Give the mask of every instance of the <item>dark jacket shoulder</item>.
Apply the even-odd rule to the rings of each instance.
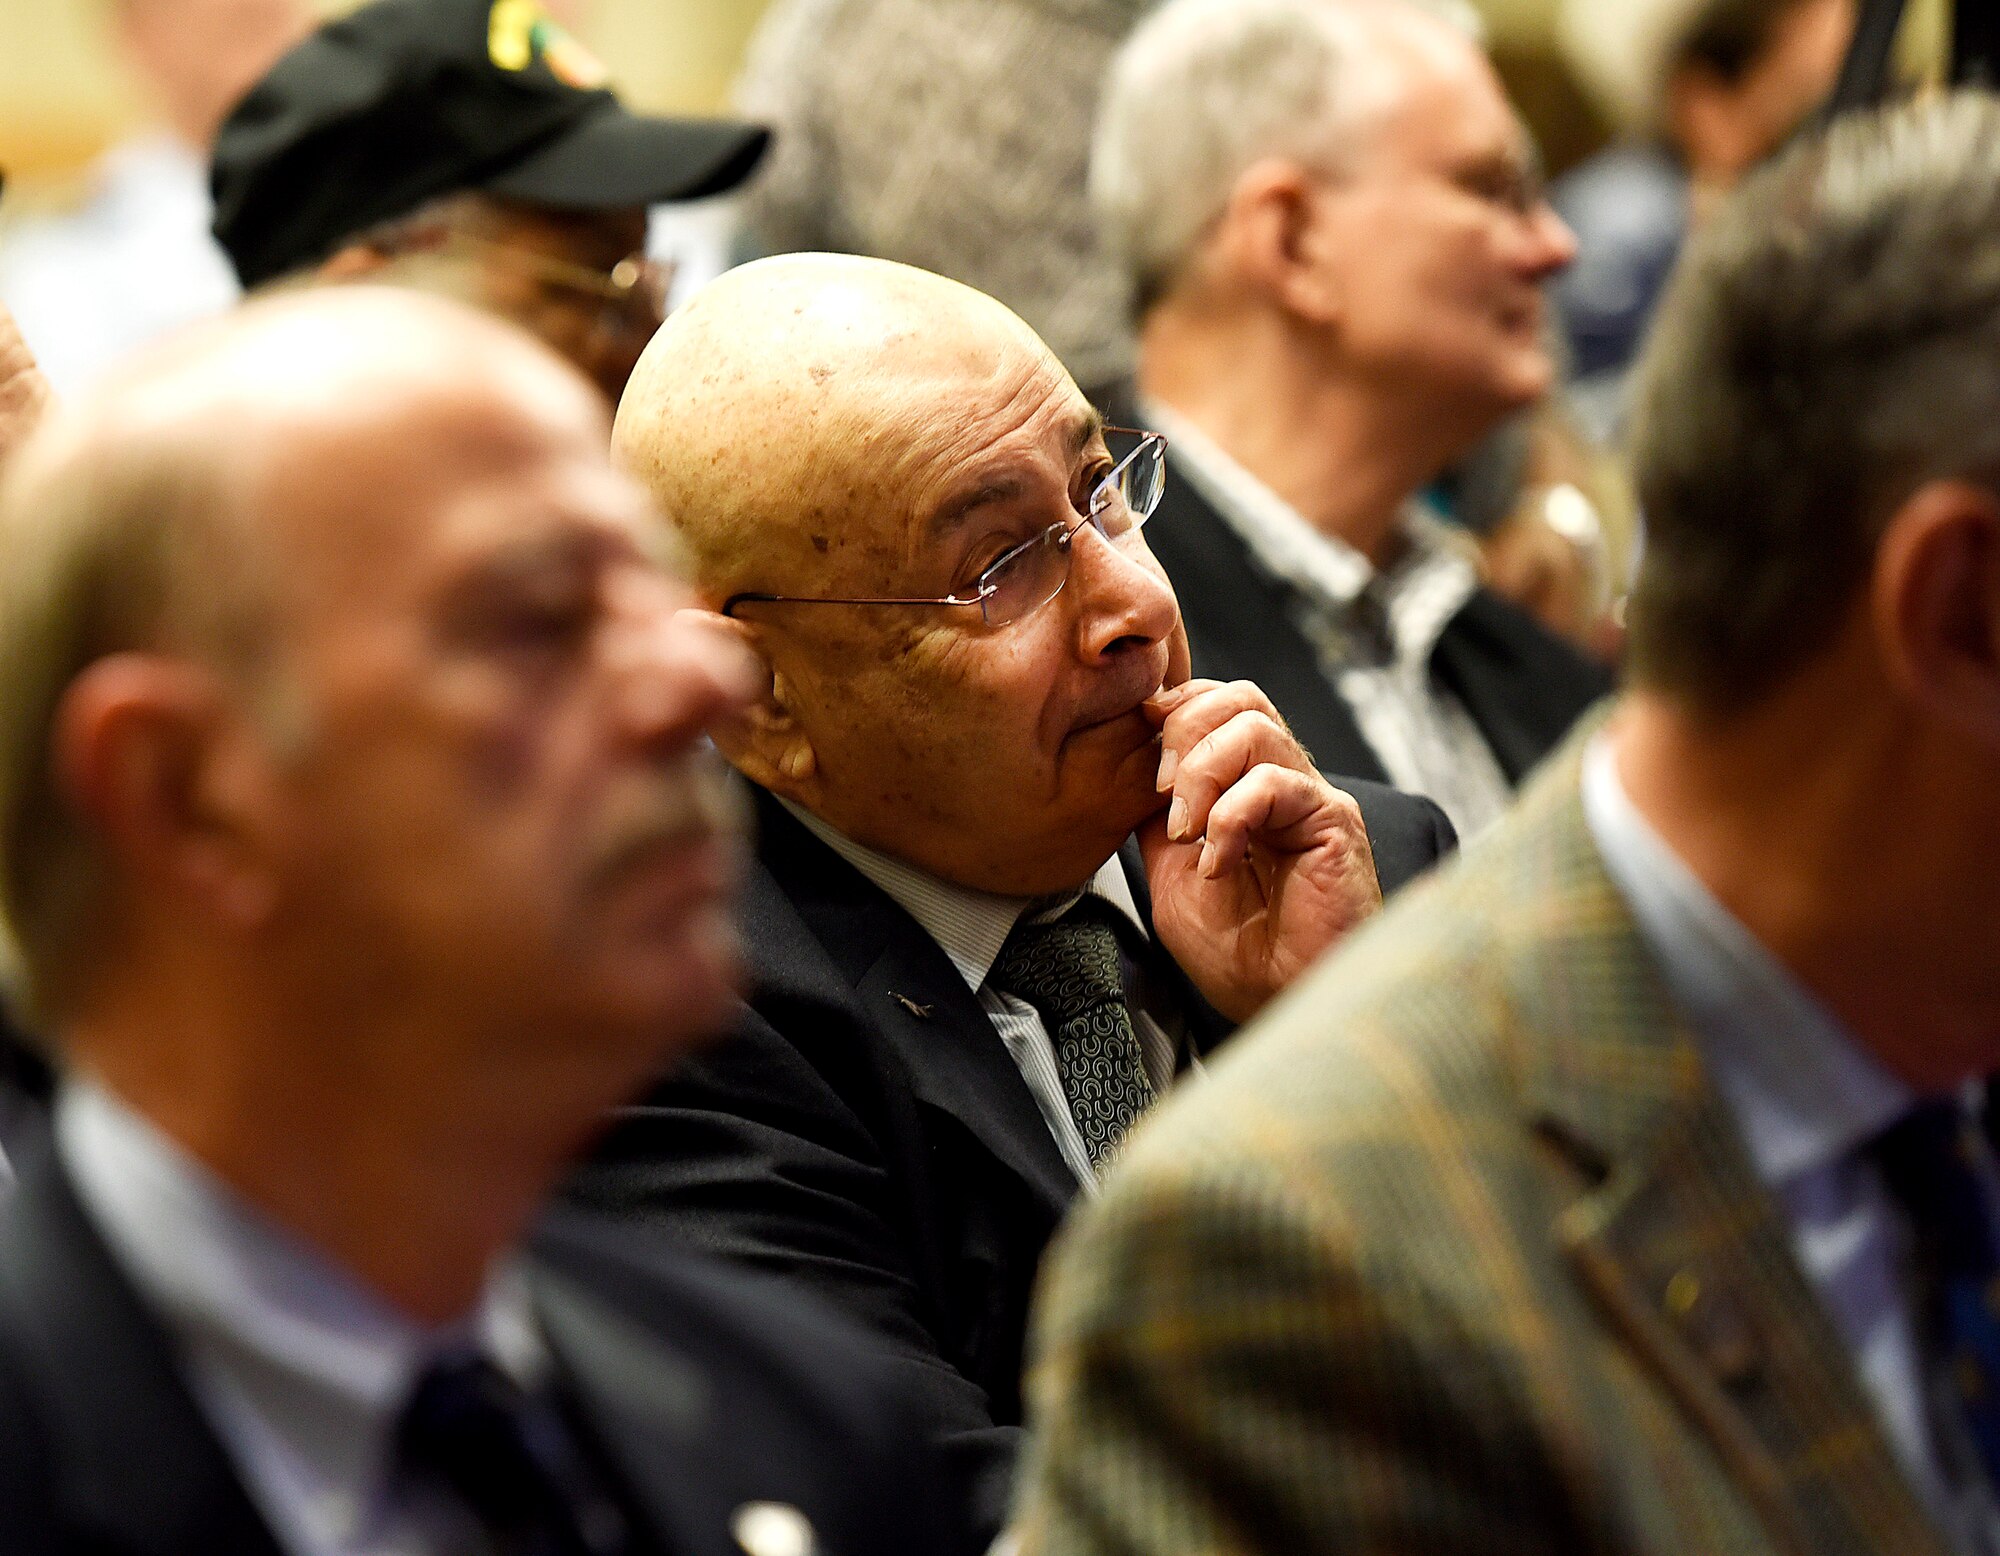
[[[1316,648],[1295,620],[1299,602],[1292,584],[1267,572],[1170,451],[1166,491],[1144,537],[1177,591],[1197,675],[1254,681],[1263,689],[1317,762],[1335,780],[1385,780],[1387,775]],[[1582,714],[1613,689],[1613,675],[1508,601],[1480,587],[1445,627],[1431,661],[1432,673],[1456,695],[1482,733],[1507,777],[1517,785],[1557,747]],[[1126,383],[1106,386],[1094,396],[1114,421],[1129,421],[1138,414],[1135,391]]]
[[[663,1250],[631,1250],[559,1210],[536,1231],[525,1267],[563,1391],[633,1493],[634,1504],[676,1556],[722,1556],[736,1549],[731,1516],[745,1503],[768,1500],[797,1507],[833,1549],[894,1555],[975,1550],[950,1481],[927,1467],[929,1450],[879,1362],[838,1319],[738,1272]],[[0,1216],[0,1542],[8,1556],[281,1556],[222,1441],[191,1393],[176,1344],[130,1284],[85,1214],[44,1136],[26,1153],[21,1181]]]

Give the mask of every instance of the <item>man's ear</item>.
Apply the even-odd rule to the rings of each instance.
[[[1315,175],[1294,161],[1269,157],[1250,166],[1235,183],[1216,232],[1215,254],[1229,271],[1301,319],[1319,325],[1333,322],[1340,309],[1336,267],[1328,263],[1330,237]]]
[[[52,755],[56,778],[65,799],[97,836],[116,877],[182,911],[192,908],[247,932],[266,922],[277,908],[278,883],[260,822],[269,795],[266,751],[237,704],[213,674],[191,664],[143,654],[120,654],[92,663],[70,684],[56,710]]]
[[[1929,715],[2000,755],[2000,494],[1966,480],[1929,482],[1908,499],[1889,522],[1877,551],[1871,591],[1872,613],[1887,672],[1899,692]]]
[[[810,808],[818,787],[817,753],[798,715],[794,691],[786,676],[775,664],[763,635],[750,623],[711,612],[702,612],[718,630],[731,632],[755,660],[759,684],[753,701],[742,713],[713,727],[710,735],[727,760],[752,783]]]

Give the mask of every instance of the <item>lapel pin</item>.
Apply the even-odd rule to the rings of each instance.
[[[1708,1289],[1693,1269],[1682,1269],[1671,1278],[1664,1292],[1663,1305],[1669,1317],[1708,1368],[1727,1389],[1746,1387],[1758,1375],[1760,1360],[1757,1342],[1746,1318],[1724,1294]]]
[[[740,1506],[731,1517],[731,1530],[739,1546],[749,1556],[816,1556],[820,1549],[813,1526],[799,1510],[787,1504],[772,1502],[752,1502]]]
[[[921,1020],[928,1020],[932,1017],[934,1006],[919,1003],[899,993],[890,990],[890,997],[914,1017]]]

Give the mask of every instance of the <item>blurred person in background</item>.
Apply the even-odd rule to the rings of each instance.
[[[83,388],[121,355],[174,326],[223,311],[240,291],[230,264],[210,233],[213,210],[208,184],[208,154],[218,128],[245,91],[313,25],[307,0],[114,0],[106,9],[118,44],[144,94],[156,125],[109,152],[88,175],[90,193],[76,210],[23,223],[0,240],[0,301],[10,308],[49,378],[64,391]]]
[[[1143,1130],[1104,1195],[1074,1222],[1044,1290],[1024,1542],[1028,1556],[1327,1556],[1348,1552],[1547,1556],[1986,1556],[2000,1547],[2000,1178],[1992,1087],[2000,1066],[2000,104],[2000,100],[1970,92],[1843,119],[1753,176],[1695,234],[1641,366],[1633,451],[1650,532],[1632,607],[1631,686],[1606,723],[1573,741],[1502,824],[1452,870],[1389,909]]]
[[[1477,42],[1457,21],[1405,0],[1174,0],[1143,23],[1114,64],[1097,134],[1091,181],[1113,250],[1128,266],[1140,310],[1137,392],[1111,414],[1167,433],[1173,472],[1153,549],[1178,587],[1197,674],[1257,681],[1325,771],[1385,780],[1435,799],[1467,838],[1498,818],[1518,784],[1611,682],[1601,668],[1481,585],[1475,560],[1418,497],[1447,467],[1552,388],[1555,370],[1544,337],[1544,287],[1573,257],[1573,238],[1544,201],[1528,137]]]
[[[1130,373],[1132,345],[1124,278],[1106,254],[1085,193],[1090,127],[1110,57],[1152,0],[775,0],[756,34],[735,98],[739,111],[772,124],[778,137],[767,166],[744,194],[747,237],[757,252],[832,251],[888,258],[956,279],[1007,304],[1043,337],[1086,390]]]
[[[1622,653],[1622,618],[1637,546],[1638,516],[1626,466],[1586,431],[1565,390],[1559,389],[1533,408],[1510,419],[1446,470],[1426,493],[1426,500],[1475,543],[1482,580],[1495,595],[1519,607],[1546,629],[1608,666],[1617,666]],[[1562,360],[1562,343],[1552,326],[1549,347]]]
[[[14,995],[18,971],[10,945],[0,946],[0,1187],[12,1181],[11,1155],[39,1122],[50,1097],[53,1079],[44,1058],[19,1029]],[[22,444],[44,416],[52,400],[51,391],[4,303],[0,303],[0,474],[12,452]]]
[[[1578,74],[1634,133],[1567,174],[1553,186],[1553,202],[1579,238],[1579,260],[1555,285],[1555,300],[1574,356],[1574,396],[1590,429],[1603,441],[1615,441],[1623,418],[1623,383],[1688,232],[1720,197],[1786,141],[1831,92],[1853,35],[1856,0],[1566,0],[1559,18],[1559,37]]]
[[[216,231],[247,288],[287,278],[392,280],[442,290],[519,323],[576,364],[615,402],[638,356],[664,317],[668,276],[647,253],[648,207],[660,202],[699,198],[738,186],[763,156],[769,135],[754,124],[637,117],[608,88],[605,68],[534,0],[377,0],[314,33],[257,82],[223,126],[215,147]]]
[[[929,1430],[973,1476],[984,1532],[997,1533],[1011,1490],[1029,1290],[1044,1246],[1070,1203],[1094,1191],[1131,1123],[1268,997],[1449,847],[1450,827],[1434,804],[1368,784],[1339,791],[1321,777],[1254,685],[1190,681],[1175,595],[1146,547],[1163,467],[1158,437],[1107,428],[1045,345],[1009,310],[955,282],[876,259],[819,255],[772,258],[727,273],[672,317],[642,361],[618,413],[615,445],[687,545],[702,607],[757,656],[761,692],[747,716],[717,725],[716,744],[755,787],[758,862],[747,894],[748,1004],[736,1037],[661,1084],[607,1139],[573,1190],[639,1238],[691,1242],[794,1281],[857,1314],[922,1396]]]
[[[53,399],[53,391],[8,307],[0,302],[0,467],[40,421]]]
[[[739,649],[682,613],[686,591],[655,564],[656,522],[640,488],[609,465],[607,411],[592,385],[522,333],[439,299],[357,289],[265,301],[173,340],[49,418],[10,464],[0,502],[0,904],[62,1076],[49,1135],[20,1154],[20,1180],[0,1215],[0,1523],[8,1556],[636,1556],[965,1555],[945,1491],[876,1366],[828,1315],[677,1250],[648,1256],[542,1204],[551,1182],[617,1103],[727,1021],[738,958],[730,917],[742,818],[703,727],[743,707],[753,686]]]

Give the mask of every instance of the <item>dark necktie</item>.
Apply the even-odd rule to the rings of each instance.
[[[640,1556],[645,1548],[630,1535],[626,1519],[555,1405],[532,1396],[482,1356],[460,1355],[436,1362],[421,1378],[401,1419],[398,1438],[398,1463],[414,1479],[454,1498],[476,1521],[498,1556]]]
[[[1989,1179],[1980,1167],[1992,1154],[1977,1125],[1956,1102],[1927,1102],[1881,1135],[1875,1151],[1887,1185],[1900,1203],[1912,1230],[1930,1354],[1943,1365],[1947,1396],[1959,1410],[1991,1485],[2000,1489],[2000,1227]]]
[[[1050,1037],[1068,1104],[1093,1168],[1100,1171],[1154,1099],[1122,983],[1118,943],[1107,904],[1088,895],[1060,918],[1050,923],[1017,923],[990,975],[997,987],[1026,1001],[1040,1014]]]

